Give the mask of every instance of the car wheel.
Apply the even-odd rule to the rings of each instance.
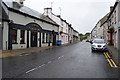
[[[92,52],[94,52],[93,48],[92,50],[91,48]]]

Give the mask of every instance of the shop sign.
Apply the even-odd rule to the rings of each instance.
[[[40,29],[39,25],[32,23],[30,24],[29,25],[29,29],[32,30],[36,31],[40,31]]]

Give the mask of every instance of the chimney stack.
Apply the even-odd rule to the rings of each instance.
[[[23,6],[23,2],[26,0],[14,0],[13,3],[13,7],[16,8],[21,8]]]
[[[57,17],[61,18],[60,14],[59,16],[58,14]]]
[[[113,6],[110,6],[110,13],[113,9]]]
[[[116,0],[116,2],[119,2],[120,0]]]
[[[14,1],[20,4],[24,4],[22,3],[26,0],[16,0]]]
[[[44,8],[44,15],[51,17],[52,12],[52,8]]]

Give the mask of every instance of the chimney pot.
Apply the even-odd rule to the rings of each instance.
[[[110,13],[113,9],[113,6],[110,6]]]
[[[52,11],[52,8],[44,8],[44,15],[48,16],[51,15]]]

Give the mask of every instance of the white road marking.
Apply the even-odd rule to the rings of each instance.
[[[62,59],[64,56],[61,56]]]
[[[57,58],[60,59],[62,57]]]
[[[38,68],[34,68],[26,72],[27,73],[31,72],[37,69]]]
[[[49,64],[53,61],[49,61],[48,64]]]
[[[57,58],[60,59],[64,57],[65,56],[62,56],[60,57]]]
[[[28,71],[25,73],[29,73],[41,67],[45,66],[45,64],[44,64],[40,66],[39,66]]]
[[[26,72],[26,74],[32,72],[33,71],[46,65],[46,64],[42,64],[42,65],[32,69]],[[60,59],[64,57],[65,56],[62,56],[60,57],[57,58]],[[49,61],[47,64],[53,63],[52,62],[52,61]]]

